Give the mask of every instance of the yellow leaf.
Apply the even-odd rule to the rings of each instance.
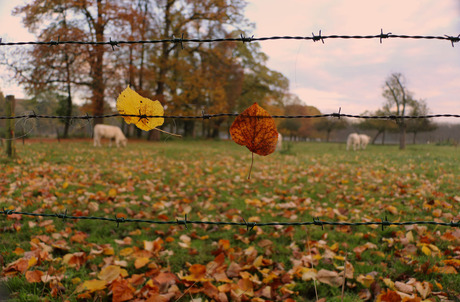
[[[93,279],[94,280],[89,280],[85,281],[77,287],[75,291],[76,293],[80,293],[87,290],[88,291],[92,292],[104,289],[106,288],[106,282],[105,280],[101,280]]]
[[[117,189],[113,188],[109,190],[108,195],[110,197],[116,197],[117,195]]]
[[[390,288],[391,290],[395,290],[394,282],[390,279],[388,278],[384,278],[383,280],[386,286]]]
[[[110,283],[116,279],[120,274],[120,270],[121,270],[120,266],[112,265],[108,265],[99,272],[98,277],[99,279],[104,280],[108,283]]]
[[[398,213],[398,209],[397,211],[396,207],[390,205],[386,207],[386,210],[393,214],[393,215],[397,215]]]
[[[357,277],[357,281],[366,287],[370,287],[371,285],[374,281],[375,280],[373,276],[372,275],[368,275],[364,276],[365,275],[360,275]]]
[[[150,259],[147,257],[138,257],[140,258],[136,258],[134,265],[136,269],[138,269],[144,266],[150,262]]]
[[[424,245],[421,250],[422,250],[423,253],[428,256],[431,256],[431,252],[430,248],[429,248],[425,245]]]
[[[29,259],[28,264],[28,268],[29,268],[37,264],[37,260],[38,261],[36,257],[33,256]]]
[[[73,285],[80,283],[81,281],[82,280],[78,277],[76,277],[71,280],[72,284],[75,284]]]
[[[62,186],[63,189],[65,189],[69,186],[68,182],[64,182]]]
[[[158,116],[164,116],[164,109],[159,101],[153,101],[147,98],[142,97],[128,86],[125,90],[120,93],[117,100],[117,109],[120,114],[133,115]],[[150,118],[133,116],[134,117],[125,116],[124,119],[127,124],[135,124],[139,128],[143,130],[148,131],[160,126],[165,122],[163,117]]]
[[[129,247],[122,249],[120,252],[120,256],[127,256],[133,253],[134,250],[132,249],[134,248]]]
[[[259,256],[254,260],[253,265],[256,268],[260,267],[262,265],[263,257],[261,254],[260,256]]]

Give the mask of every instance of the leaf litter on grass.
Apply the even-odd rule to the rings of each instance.
[[[329,298],[339,295],[346,264],[347,274],[345,292],[357,295],[363,300],[396,301],[416,301],[430,299],[453,300],[458,296],[459,246],[460,234],[458,229],[426,226],[387,227],[383,232],[369,227],[314,227],[310,228],[302,227],[256,227],[250,232],[241,227],[191,226],[188,231],[184,227],[124,223],[117,228],[113,223],[33,218],[12,214],[1,222],[1,254],[4,261],[2,275],[9,280],[17,279],[26,284],[40,284],[44,290],[39,294],[55,300],[79,300],[107,297],[113,301],[164,301],[202,297],[217,301],[314,300],[313,280],[317,281],[319,298]],[[7,165],[0,171],[3,181],[1,185],[0,207],[39,213],[65,213],[77,216],[98,216],[166,220],[182,219],[185,214],[200,220],[241,222],[243,217],[249,222],[274,221],[307,221],[315,217],[338,221],[374,221],[387,215],[390,220],[422,220],[449,221],[458,219],[459,197],[453,193],[459,178],[456,168],[447,162],[438,164],[443,170],[415,171],[416,162],[410,159],[392,165],[380,153],[363,159],[366,165],[357,165],[338,153],[332,156],[319,151],[298,156],[275,156],[268,158],[254,170],[255,177],[249,182],[243,181],[246,170],[237,153],[227,143],[217,142],[210,145],[226,151],[221,155],[212,155],[198,146],[190,146],[198,155],[186,157],[184,151],[168,157],[169,148],[176,150],[182,143],[167,144],[140,144],[134,149],[112,154],[113,158],[106,159],[104,151],[98,150],[91,155],[91,165],[75,164],[70,155],[65,162],[49,162]],[[29,153],[36,146],[29,145]],[[87,147],[76,144],[76,149]]]

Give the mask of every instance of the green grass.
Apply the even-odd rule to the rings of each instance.
[[[245,148],[228,141],[171,141],[163,142],[130,142],[127,148],[95,148],[88,142],[76,142],[17,144],[18,158],[12,161],[0,154],[0,207],[19,209],[27,212],[63,213],[112,218],[121,213],[131,218],[174,221],[187,215],[188,220],[236,221],[279,222],[311,221],[315,216],[323,220],[352,222],[378,220],[386,216],[390,221],[436,220],[448,222],[459,219],[458,184],[460,180],[460,150],[451,146],[410,146],[402,152],[395,146],[369,146],[366,151],[346,152],[344,144],[306,143],[292,143],[289,150],[264,157],[256,156],[251,179],[247,179],[252,154]],[[460,293],[460,276],[440,273],[435,270],[444,266],[443,261],[453,257],[453,248],[458,242],[445,239],[453,229],[439,226],[393,227],[382,228],[316,226],[287,228],[259,227],[248,233],[243,226],[220,226],[188,225],[188,231],[184,226],[154,225],[146,223],[117,223],[95,220],[63,221],[51,218],[23,217],[18,221],[0,216],[0,252],[6,265],[22,257],[12,252],[19,247],[29,252],[34,244],[47,236],[54,262],[45,260],[31,268],[46,271],[49,266],[65,270],[61,283],[65,290],[53,296],[50,283],[28,283],[22,273],[9,275],[5,283],[15,301],[38,301],[46,297],[49,301],[76,300],[77,294],[73,293],[79,283],[72,283],[72,278],[79,277],[81,281],[94,279],[109,257],[127,261],[128,275],[152,273],[152,268],[134,268],[134,258],[119,253],[128,247],[144,250],[144,241],[163,240],[162,248],[150,258],[162,270],[189,275],[187,264],[209,264],[221,251],[226,254],[226,263],[237,262],[242,265],[253,262],[247,251],[252,247],[272,263],[266,268],[284,273],[295,269],[294,260],[309,255],[307,240],[313,253],[321,256],[314,268],[340,271],[345,253],[354,270],[353,286],[346,289],[344,301],[359,301],[358,293],[366,287],[356,280],[359,275],[375,274],[375,281],[384,289],[383,278],[404,282],[410,278],[431,283],[438,292],[437,281],[452,298]],[[304,280],[295,273],[288,288],[294,292],[290,297],[298,301],[314,301],[314,282]],[[83,252],[88,255],[105,244],[113,248],[113,255],[95,254],[78,269],[62,264],[61,258],[68,253]],[[318,283],[318,296],[331,301],[340,301],[341,289]],[[437,246],[440,255],[428,256],[422,252],[420,241]],[[353,250],[367,243],[375,244],[377,249],[368,249],[359,255]],[[89,235],[81,243],[71,239],[79,230]],[[191,238],[190,248],[180,247],[182,234]],[[229,240],[231,250],[219,250],[220,239]],[[61,239],[67,244],[66,250],[52,246]],[[262,272],[248,267],[248,272],[263,279]],[[130,236],[132,242],[123,246],[116,242]],[[102,301],[111,300],[111,295],[96,293]],[[404,241],[408,232],[412,232],[413,242]],[[275,287],[281,300],[282,282]],[[272,242],[270,248],[258,244],[268,240]],[[51,219],[53,223],[39,227],[40,223]],[[110,196],[110,189],[117,189],[117,196]],[[193,297],[210,298],[202,293]],[[179,283],[179,287],[183,292],[187,286]],[[188,295],[181,298],[184,302],[190,299]]]

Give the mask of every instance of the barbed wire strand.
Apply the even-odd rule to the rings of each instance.
[[[180,44],[183,49],[183,43],[199,43],[222,42],[241,42],[246,43],[258,41],[279,40],[311,40],[314,42],[320,41],[324,44],[324,40],[331,39],[379,39],[381,44],[383,39],[408,39],[443,40],[451,41],[452,48],[454,44],[460,41],[460,34],[456,36],[446,35],[441,36],[425,35],[400,35],[389,33],[383,33],[383,29],[381,29],[380,34],[374,35],[322,35],[320,30],[318,35],[312,34],[312,36],[280,36],[262,37],[258,38],[253,36],[245,37],[242,33],[239,38],[208,38],[204,39],[200,38],[183,38],[183,33],[180,38],[173,37],[166,39],[140,40],[135,40],[131,41],[127,40],[113,40],[109,37],[109,41],[98,42],[92,41],[61,41],[59,37],[58,37],[57,41],[38,41],[16,42],[3,42],[0,38],[0,46],[42,45],[55,46],[65,44],[88,45],[110,45],[114,51],[115,47],[124,44],[147,44],[170,43]]]
[[[185,119],[209,119],[219,117],[234,117],[239,116],[249,118],[270,118],[270,116],[247,116],[236,113],[226,113],[208,114],[184,116],[185,115],[143,115],[141,114],[137,115],[121,114],[117,113],[101,115],[92,115],[68,116],[46,115],[34,114],[27,114],[12,116],[0,116],[0,120],[29,118],[46,119],[87,119],[85,120],[100,118],[125,117],[154,118]],[[415,119],[438,118],[443,117],[456,118],[460,118],[460,114],[440,114],[418,115],[357,115],[338,113],[328,113],[330,114],[308,115],[272,115],[271,118],[284,118],[288,119],[293,118],[316,118],[335,117],[340,119],[342,117],[364,119],[386,119],[390,120],[407,119]]]
[[[453,227],[460,227],[460,222],[414,221],[396,222],[388,221],[386,217],[380,221],[360,222],[346,222],[324,221],[314,217],[312,221],[294,222],[247,222],[242,216],[242,222],[208,221],[188,220],[186,214],[183,220],[179,219],[172,221],[163,221],[144,219],[133,219],[114,217],[115,218],[92,216],[77,216],[67,215],[67,210],[63,213],[34,213],[24,212],[7,209],[3,209],[0,213],[7,216],[14,214],[38,217],[47,217],[60,219],[91,220],[109,221],[117,223],[118,228],[120,223],[127,223],[131,222],[157,224],[158,225],[183,225],[187,230],[189,225],[193,224],[208,225],[214,225],[245,226],[249,232],[251,230],[256,226],[305,226],[312,225],[324,227],[325,225],[338,226],[360,226],[381,225],[382,229],[386,226],[425,225],[433,225]]]

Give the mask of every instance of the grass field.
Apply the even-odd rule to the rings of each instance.
[[[460,297],[460,229],[448,226],[420,225],[382,227],[378,226],[256,226],[249,232],[245,226],[175,225],[157,225],[149,223],[119,223],[96,220],[77,220],[13,215],[0,215],[0,263],[2,267],[0,296],[9,290],[11,298],[17,301],[293,301],[316,301],[316,295],[323,301],[341,301],[344,270],[347,277],[343,301],[458,301]],[[295,143],[290,150],[262,157],[256,155],[251,180],[246,180],[251,161],[251,153],[245,148],[228,141],[190,141],[130,142],[127,148],[94,148],[89,141],[29,143],[16,143],[18,159],[10,162],[0,148],[0,208],[26,212],[157,220],[162,221],[188,220],[248,222],[288,222],[311,221],[316,217],[325,221],[351,222],[378,221],[387,217],[389,221],[419,221],[458,222],[460,218],[460,149],[449,146],[410,146],[403,152],[395,146],[369,146],[366,151],[347,152],[343,144]]]

